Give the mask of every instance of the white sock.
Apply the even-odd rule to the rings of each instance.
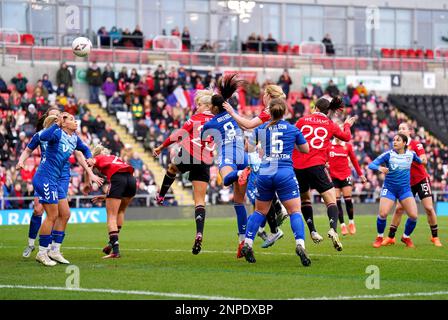
[[[264,228],[263,227],[259,227],[258,232],[260,233],[264,232]]]
[[[48,247],[45,247],[39,246],[39,253],[47,253],[48,251]]]
[[[245,240],[245,234],[240,234],[238,235],[239,241],[240,242],[241,242]]]
[[[239,170],[237,173],[238,177],[240,177],[243,171],[244,170]]]
[[[411,237],[405,234],[403,234],[403,238],[409,238]]]
[[[52,251],[55,252],[59,252],[60,250],[61,244],[59,243],[53,243],[52,247]]]
[[[301,245],[305,250],[305,243],[304,239],[296,239],[296,245]]]
[[[33,247],[34,247],[35,243],[35,239],[29,238],[28,241],[28,246]]]
[[[349,224],[354,224],[354,220],[349,220]]]
[[[381,234],[377,234],[379,235],[377,236],[382,238],[384,234],[383,233]]]
[[[250,247],[254,246],[253,245],[253,240],[248,238],[245,238],[244,240],[245,242],[245,246],[246,244]]]
[[[345,223],[341,223],[340,227],[341,225],[341,227],[346,226]]]

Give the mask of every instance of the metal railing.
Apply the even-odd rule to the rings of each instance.
[[[352,70],[357,74],[363,70],[377,71],[379,76],[383,71],[401,73],[410,71],[423,73],[429,69],[429,65],[440,68],[446,77],[447,57],[431,59],[419,58],[383,58],[379,56],[377,58],[363,57],[315,56],[310,55],[304,56],[290,54],[246,53],[237,54],[216,52],[212,53],[204,52],[157,52],[143,49],[131,50],[114,48],[110,49],[93,49],[89,57],[90,61],[94,60],[101,62],[114,64],[130,64],[143,65],[164,63],[166,68],[172,65],[211,67],[229,67],[237,69],[248,68],[277,68],[286,69],[304,67],[309,71],[309,75],[313,75],[317,68],[331,71],[334,76],[337,70]],[[7,56],[18,57],[16,59],[30,61],[32,67],[36,61],[81,61],[85,59],[74,56],[70,47],[49,47],[10,45],[2,45],[0,62],[5,65]]]
[[[356,199],[354,203],[375,203],[379,199],[380,193],[376,192],[364,191],[362,192],[353,192],[352,197]],[[32,202],[34,199],[34,197],[0,197],[0,210],[5,210],[6,203],[20,201],[27,201]],[[68,196],[68,202],[75,201],[75,207],[80,209],[81,205],[81,201],[89,201],[95,197],[90,195],[87,196],[81,195]],[[137,194],[134,199],[145,199],[145,206],[150,207],[155,200],[155,195],[149,194]],[[433,191],[433,194],[435,201],[445,202],[448,201],[448,192],[440,191]],[[315,198],[319,198],[321,196],[316,192],[312,194],[311,200],[314,204]],[[173,198],[175,195],[167,194],[165,199]],[[175,198],[179,203],[179,195],[176,194]],[[209,203],[213,203],[213,199],[209,199]],[[214,198],[219,197],[219,193]],[[16,207],[11,210],[17,209]]]

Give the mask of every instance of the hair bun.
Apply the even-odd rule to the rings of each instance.
[[[338,95],[331,100],[329,107],[330,110],[337,110],[341,108],[343,108],[343,102],[342,100]]]

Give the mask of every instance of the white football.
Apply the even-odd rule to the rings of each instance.
[[[90,40],[88,38],[82,37],[78,37],[73,41],[72,46],[73,53],[77,56],[82,57],[86,57],[90,52],[92,48],[92,44]]]

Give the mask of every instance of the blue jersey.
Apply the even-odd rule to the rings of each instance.
[[[414,161],[420,164],[422,163],[421,159],[412,151],[407,150],[404,154],[398,154],[395,150],[391,150],[382,154],[369,164],[369,169],[375,170],[379,169],[380,165],[385,164],[389,170],[389,173],[385,175],[384,188],[393,190],[397,191],[402,190],[406,190],[410,189],[410,169],[413,161]]]
[[[203,140],[206,140],[208,136],[212,136],[217,147],[218,155],[218,163],[221,168],[226,165],[237,166],[242,164],[245,165],[247,161],[247,156],[245,156],[244,147],[244,139],[243,132],[234,119],[225,111],[214,116],[211,120],[204,124],[202,131],[202,136]]]
[[[280,120],[277,124],[269,126],[269,122],[262,125],[255,130],[251,140],[251,143],[255,145],[260,142],[264,153],[262,160],[261,168],[271,167],[274,166],[278,168],[281,167],[292,167],[293,162],[292,159],[292,155],[295,145],[302,145],[307,143],[301,132],[298,128],[283,120]]]
[[[86,158],[91,158],[92,155],[89,149],[76,134],[69,135],[61,129],[55,124],[49,128],[44,130],[40,134],[40,140],[47,143],[46,154],[37,171],[36,175],[43,176],[48,178],[53,181],[57,181],[61,179],[64,172],[64,168],[69,164],[68,160],[74,150],[78,150],[82,152]]]
[[[31,150],[35,150],[38,146],[40,146],[41,152],[41,163],[44,163],[46,159],[46,151],[48,143],[48,141],[42,141],[40,138],[41,133],[45,130],[41,130],[33,135],[33,136],[27,147]],[[62,171],[61,178],[62,179],[66,180],[70,178],[70,166],[69,162],[67,162],[64,167]]]

